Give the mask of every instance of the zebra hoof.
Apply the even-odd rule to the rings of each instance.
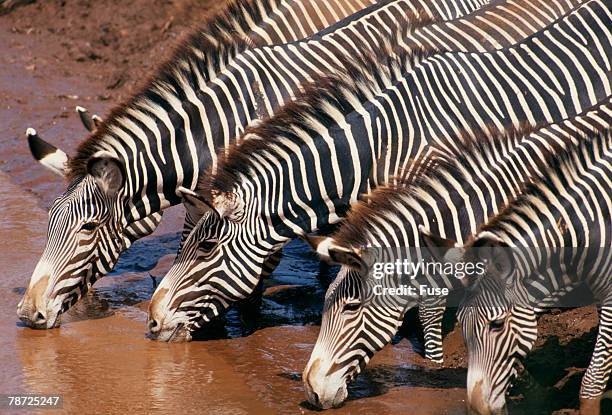
[[[433,355],[426,352],[424,357],[434,363],[439,364],[443,364],[443,356],[439,353],[437,353]]]
[[[601,415],[601,398],[594,399],[580,398],[580,415]]]

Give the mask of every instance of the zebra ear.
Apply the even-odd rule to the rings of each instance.
[[[330,260],[334,263],[346,266],[353,269],[357,270],[363,273],[367,271],[368,266],[362,258],[360,252],[354,249],[342,247],[337,245],[332,245],[329,250],[329,254]]]
[[[319,246],[324,246],[326,242],[327,241],[332,239],[328,237],[318,236],[304,234],[299,237],[311,246],[311,248],[321,256],[323,251],[319,253]],[[326,260],[329,258],[325,258],[321,258]]]
[[[361,252],[351,247],[347,247],[339,245],[330,237],[302,235],[301,238],[303,239],[315,250],[322,260],[333,263],[346,266],[363,272],[367,271],[368,267],[366,263],[361,256]]]
[[[91,115],[86,108],[80,106],[76,106],[76,111],[81,121],[84,126],[89,132],[93,132],[101,124],[102,120],[97,114]]]
[[[68,156],[62,151],[39,137],[35,129],[29,127],[26,132],[28,143],[31,153],[35,160],[36,160],[44,166],[60,176],[65,177],[67,168]]]
[[[238,196],[238,194],[231,192],[214,192],[211,205],[220,217],[225,217],[231,221],[235,221],[239,220],[244,209],[244,200]]]
[[[197,223],[204,215],[206,213],[210,211],[216,212],[212,207],[209,202],[195,192],[191,190],[181,186],[176,190],[182,195],[183,203],[187,212],[188,217],[190,218],[192,223]]]
[[[321,260],[328,262],[337,262],[332,259],[331,254],[329,249],[333,243],[333,239],[330,237],[309,235],[304,234],[299,237],[309,244],[312,249],[317,253]]]
[[[476,256],[481,262],[485,263],[488,277],[498,278],[502,281],[506,281],[511,276],[514,269],[514,260],[511,250],[503,241],[493,234],[489,232],[483,232],[476,236],[471,248],[476,250]]]
[[[100,151],[93,156],[88,162],[87,168],[88,174],[94,177],[98,185],[107,195],[112,197],[116,195],[123,186],[125,177],[122,166],[119,160],[108,152]]]
[[[421,242],[421,246],[426,247],[433,257],[440,262],[458,262],[463,255],[465,251],[456,241],[444,238],[429,231],[421,224],[419,227],[419,234]]]
[[[367,263],[363,259],[360,251],[352,248],[341,246],[334,244],[329,247],[328,251],[330,260],[333,263],[342,265],[358,271],[363,274],[367,273],[368,267]]]

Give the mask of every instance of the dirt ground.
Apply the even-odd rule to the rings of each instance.
[[[113,106],[124,100],[143,83],[189,28],[223,5],[223,1],[195,0],[143,0],[125,1],[50,0],[22,6],[0,17],[2,57],[0,63],[2,77],[0,91],[0,121],[3,127],[0,143],[1,170],[11,174],[16,182],[41,197],[44,204],[48,204],[63,187],[63,183],[41,168],[32,168],[31,158],[26,145],[22,145],[26,127],[35,127],[41,136],[70,154],[86,135],[74,112],[75,105],[80,105],[100,114],[108,113]]]
[[[44,209],[65,188],[63,182],[32,162],[24,137],[26,127],[35,127],[42,137],[59,146],[70,154],[86,134],[74,112],[74,105],[82,105],[103,116],[138,87],[187,30],[216,8],[222,7],[223,1],[203,0],[136,0],[128,2],[116,0],[44,0],[20,7],[0,18],[0,170],[8,184],[2,188],[19,189],[27,194],[30,202]],[[579,383],[593,346],[597,316],[593,307],[559,311],[541,318],[538,348],[525,363],[528,373],[520,379],[512,392],[511,413],[576,413]],[[440,395],[427,395],[442,382],[444,373],[452,377],[451,385],[446,385],[447,399],[462,397],[466,364],[463,343],[459,329],[454,329],[448,334],[445,344],[445,367],[437,374],[437,367],[414,353],[406,340],[394,351],[380,358],[378,368],[395,363],[392,379],[381,375],[376,379],[376,368],[367,375],[384,385],[384,396],[376,396],[353,408],[376,410],[385,413],[411,408],[417,413],[420,407],[404,395],[414,393],[421,397],[416,402],[422,405],[436,401],[440,406],[431,413],[462,413],[453,403],[447,405]],[[317,332],[310,327],[303,330],[306,338],[301,345],[295,332],[275,334],[279,338],[296,338],[296,356],[306,357]],[[176,207],[153,237],[178,231],[182,218],[182,210]],[[354,400],[371,395],[372,387],[359,388],[353,387]],[[294,381],[299,379],[298,364],[286,363],[292,368],[285,377]],[[256,342],[259,336],[266,338],[266,333],[248,337],[239,345]],[[239,347],[236,355],[242,368],[253,364],[243,360]],[[301,383],[292,381],[292,391],[301,389]],[[27,272],[23,271],[22,281],[14,284],[26,284]],[[222,343],[212,343],[213,350],[221,348]],[[10,326],[13,315],[4,317]],[[243,385],[233,385],[237,394]],[[402,366],[401,358],[412,359]],[[39,336],[37,347],[44,348]],[[38,235],[43,238],[43,229],[38,229]],[[36,223],[44,227],[43,218]],[[410,391],[401,387],[409,383]],[[12,302],[18,297],[10,293]],[[412,377],[408,383],[402,376]],[[267,407],[261,402],[256,407]],[[35,245],[40,250],[40,240]],[[380,404],[371,404],[378,399]]]

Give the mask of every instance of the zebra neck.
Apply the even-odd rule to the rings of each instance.
[[[511,202],[518,197],[531,182],[542,176],[559,153],[577,145],[583,136],[606,127],[606,123],[612,122],[611,104],[608,98],[601,104],[591,108],[576,117],[543,127],[532,132],[523,133],[513,130],[502,133],[500,137],[493,136],[486,138],[468,139],[467,148],[460,147],[447,163],[427,177],[413,191],[414,202],[407,203],[407,206],[419,206],[426,211],[426,218],[439,218],[438,231],[463,244],[467,237],[474,234],[488,219],[497,215]],[[430,222],[425,225],[435,228],[436,224]]]
[[[282,212],[271,220],[285,234],[296,232],[314,232],[323,224],[335,223],[362,194],[381,183],[387,183],[405,167],[408,160],[432,143],[438,143],[447,154],[457,154],[457,147],[439,137],[451,137],[457,128],[475,133],[487,133],[491,125],[501,131],[520,126],[520,119],[528,119],[529,124],[548,123],[575,116],[605,97],[610,87],[609,79],[601,77],[606,63],[582,60],[582,69],[568,63],[567,68],[546,68],[547,76],[564,86],[565,70],[571,70],[577,84],[562,88],[564,95],[585,82],[601,95],[593,95],[591,101],[583,103],[560,100],[557,92],[540,83],[534,83],[521,74],[524,66],[510,62],[509,58],[519,54],[540,56],[543,40],[553,38],[556,42],[546,49],[546,55],[564,57],[567,32],[578,30],[585,34],[597,27],[598,42],[609,34],[609,28],[592,18],[579,26],[566,27],[566,21],[577,15],[591,17],[590,9],[599,10],[606,7],[599,2],[592,2],[577,10],[553,27],[538,33],[508,50],[482,54],[447,53],[429,58],[393,86],[374,99],[361,104],[352,112],[319,110],[302,125],[291,126],[296,137],[308,136],[310,141],[301,140],[299,151],[287,150],[282,153],[270,148],[261,151],[281,169],[272,169],[274,177],[248,177],[261,195],[265,195],[271,182],[276,188],[272,198],[262,198],[268,212]],[[473,69],[475,78],[503,79],[511,88],[500,88],[501,93],[492,95],[481,89],[478,82],[466,82],[465,78],[457,79],[452,69],[458,61]],[[493,205],[485,205],[478,217],[470,218],[469,226],[464,230],[457,226],[451,233],[460,240],[501,207],[499,202]],[[271,140],[290,149],[295,143],[293,138],[280,136]],[[499,201],[517,193],[517,184],[510,181]],[[524,99],[539,103],[520,116],[516,109],[525,104]],[[422,80],[429,78],[446,79],[444,87],[434,86]],[[448,95],[458,94],[463,99],[461,107],[455,107]],[[253,172],[266,171],[253,160]],[[515,95],[512,90],[520,90],[531,96]],[[577,46],[576,55],[590,52]],[[577,75],[582,72],[590,74],[588,80]],[[526,173],[519,164],[517,173]],[[486,71],[482,62],[488,63]]]
[[[238,0],[226,13],[216,17],[194,32],[178,49],[174,58],[161,68],[147,88],[110,117],[108,132],[97,145],[109,149],[119,157],[127,168],[127,193],[130,219],[135,221],[180,202],[176,190],[180,185],[194,190],[199,174],[214,166],[218,152],[231,144],[251,120],[269,114],[273,108],[267,108],[261,113],[252,110],[262,92],[272,95],[280,91],[282,98],[289,97],[299,89],[299,83],[286,90],[279,86],[283,83],[267,73],[253,75],[271,84],[242,85],[242,75],[256,67],[251,64],[260,55],[244,53],[255,46],[269,44],[278,38],[268,36],[259,25],[274,30],[276,36],[283,36],[290,22],[308,20],[308,24],[289,30],[294,35],[282,39],[293,42],[334,23],[330,33],[352,24],[356,19],[351,17],[338,21],[372,1],[341,0],[333,5],[323,2],[314,7],[307,7],[307,12],[317,16],[313,23],[307,16],[297,17],[305,10],[301,1],[271,0]],[[382,4],[368,9],[366,15],[391,14],[389,5]],[[238,55],[249,55],[239,62],[235,59]],[[285,56],[288,46],[278,55]],[[269,98],[263,97],[259,100],[266,103]]]
[[[472,13],[468,14],[461,18],[447,19],[427,25],[408,35],[407,42],[410,46],[430,47],[441,52],[449,50],[483,52],[511,46],[528,35],[552,23],[581,5],[584,0],[519,0],[511,2],[488,1]],[[547,9],[550,13],[543,17],[542,9]],[[538,26],[532,26],[537,20]]]
[[[258,107],[257,98],[264,92],[272,96],[279,91],[286,97],[299,90],[299,83],[294,85],[294,89],[281,88],[283,83],[270,80],[270,91],[262,91],[262,85],[256,83],[236,86],[232,83],[242,79],[242,72],[253,70],[252,62],[256,61],[259,55],[247,52],[244,59],[224,71],[224,76],[208,83],[206,59],[194,49],[173,63],[172,70],[163,71],[149,87],[118,112],[107,128],[107,133],[96,145],[117,154],[127,168],[127,186],[126,193],[131,220],[138,220],[181,201],[176,191],[179,186],[195,189],[198,175],[215,165],[219,151],[229,146],[252,119],[269,114],[273,108],[267,109],[261,114],[253,109]],[[390,13],[389,7],[381,7],[380,13]],[[283,57],[288,48],[283,46],[284,52],[278,52],[278,58]],[[352,19],[339,24],[351,27]],[[235,94],[241,95],[241,99],[235,100]],[[256,76],[264,76],[255,70]],[[236,53],[238,48],[229,52]]]
[[[527,187],[532,180],[539,180],[550,173],[550,167],[561,154],[579,146],[584,137],[608,128],[612,119],[610,100],[572,119],[523,135],[512,132],[494,140],[460,141],[459,154],[440,166],[427,172],[410,187],[405,188],[377,189],[368,197],[369,214],[347,220],[353,227],[344,226],[335,238],[343,243],[379,247],[382,262],[395,262],[397,258],[420,258],[409,247],[420,247],[418,224],[423,223],[430,231],[461,242],[479,228],[511,246],[531,245],[526,241],[546,240],[545,232],[529,235],[532,230],[524,224],[533,224],[536,217],[541,216],[544,223],[549,223],[551,217],[562,217],[543,201],[533,198],[531,206],[526,206],[523,216],[511,216],[494,226],[486,224],[489,214],[497,215]],[[545,259],[543,250],[528,249],[512,252],[519,267],[519,279],[527,277]],[[458,286],[455,279],[430,278],[430,273],[414,272],[416,279],[409,281],[395,277],[388,282],[396,286],[404,284],[452,287]],[[581,165],[586,169],[590,159],[599,159],[583,151]],[[599,151],[604,154],[606,146],[602,144]],[[604,219],[599,221],[600,226],[606,223]],[[342,232],[346,227],[353,232]],[[605,246],[605,241],[601,241],[598,246]],[[586,193],[583,188],[576,193]],[[575,247],[575,241],[567,246]],[[413,263],[409,266],[423,266]],[[545,298],[544,293],[537,298]],[[551,184],[557,182],[553,177]]]

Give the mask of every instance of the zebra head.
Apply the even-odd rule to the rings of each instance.
[[[469,293],[457,314],[461,325],[468,354],[467,403],[469,412],[476,414],[507,414],[505,394],[518,372],[520,364],[535,342],[537,331],[536,317],[533,308],[514,305],[501,295],[499,285],[486,278],[480,289],[484,294],[479,294],[471,299]],[[507,303],[501,306],[494,305],[490,302],[497,304]]]
[[[375,255],[368,250],[360,250],[340,243],[330,238],[317,238],[309,237],[308,241],[323,259],[343,265],[335,280],[328,289],[325,298],[321,327],[317,341],[303,373],[303,379],[307,397],[310,403],[324,409],[340,406],[347,397],[347,386],[362,371],[374,354],[391,341],[402,322],[405,306],[394,302],[392,298],[387,298],[385,303],[374,299],[373,286],[369,270]]]
[[[60,315],[74,305],[96,280],[113,268],[121,251],[129,245],[131,235],[122,220],[124,176],[122,164],[110,153],[100,151],[88,160],[85,174],[73,178],[65,193],[54,201],[50,210],[46,245],[24,295],[17,308],[18,317],[27,325],[34,328],[52,328],[60,325]],[[46,167],[63,176],[67,176],[68,158],[66,154],[40,139],[33,130],[28,130],[28,138],[33,155]]]
[[[185,206],[192,218],[200,218],[186,239],[172,266],[157,288],[150,302],[148,324],[149,338],[162,341],[190,341],[193,332],[220,315],[234,303],[249,296],[256,289],[262,270],[262,265],[268,256],[269,246],[264,246],[258,241],[257,233],[244,223],[245,213],[237,195],[215,198],[213,202],[206,201],[189,190],[183,192]]]
[[[482,232],[469,240],[463,247],[454,242],[434,235],[428,234],[423,238],[432,250],[441,248],[446,251],[443,261],[482,264],[484,272],[479,275],[465,275],[460,279],[467,291],[456,316],[461,326],[468,353],[467,403],[469,413],[484,415],[507,413],[505,395],[513,379],[517,375],[520,364],[534,344],[537,336],[537,326],[535,310],[529,306],[528,295],[517,275],[519,265],[515,252],[500,239],[489,232]]]

